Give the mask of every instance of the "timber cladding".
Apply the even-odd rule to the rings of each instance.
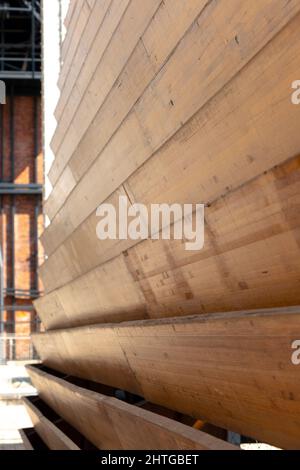
[[[60,208],[42,238],[49,257],[40,271],[48,296],[37,302],[36,306],[47,328],[117,320],[124,314],[124,320],[158,316],[212,312],[216,311],[295,305],[300,304],[298,284],[299,272],[295,262],[298,251],[299,167],[299,108],[290,101],[291,84],[299,69],[298,48],[299,16],[291,17],[299,10],[290,2],[285,26],[230,80],[224,80],[223,87],[216,93],[164,144],[154,153],[148,139],[157,134],[155,129],[146,131],[146,140],[138,138],[143,120],[134,113],[119,122],[119,127],[95,160],[90,156],[106,128],[112,129],[104,114],[89,126],[95,138],[87,137],[86,147],[80,150],[80,161],[90,167],[77,182],[70,167],[62,174],[49,199],[55,198],[56,188],[62,187],[64,192],[57,195]],[[133,248],[134,243],[108,240],[100,243],[96,236],[96,208],[102,202],[114,202],[122,194],[128,195],[129,203],[140,202],[147,205],[160,202],[208,202],[204,251],[192,257],[178,243],[144,242]],[[152,86],[146,89],[149,112],[154,110],[150,98],[158,99],[153,85],[159,79],[158,75]],[[120,95],[128,88],[123,80],[115,92],[121,107],[124,101]],[[104,101],[115,120],[116,103]],[[57,306],[55,316],[50,319],[47,311],[49,304]],[[178,56],[181,42],[162,69]],[[183,101],[188,93],[196,94],[194,86],[179,96]],[[110,261],[128,250],[128,258]],[[278,9],[278,21],[281,26],[283,12]],[[251,2],[251,8],[259,9],[260,4]],[[274,5],[272,1],[272,19],[275,23]],[[166,121],[171,120],[175,102]],[[133,77],[135,66],[126,76]],[[184,42],[188,41],[189,29],[184,36]],[[96,280],[101,276],[103,288]],[[61,161],[58,153],[55,161]],[[72,152],[65,154],[74,158]]]
[[[121,389],[143,397],[148,401],[221,427],[283,448],[300,448],[299,395],[299,373],[292,361],[292,343],[300,338],[300,135],[299,130],[300,106],[291,104],[292,84],[300,75],[300,4],[298,0],[184,0],[143,0],[128,0],[72,1],[66,19],[67,34],[61,50],[62,65],[59,83],[61,94],[55,113],[58,125],[51,143],[55,157],[49,175],[54,188],[44,206],[51,223],[40,238],[48,257],[40,269],[46,295],[34,303],[47,333],[34,336],[34,343],[45,365],[61,372]],[[147,208],[158,203],[205,203],[205,245],[200,252],[185,251],[182,240],[97,240],[97,206],[103,203],[117,204],[120,196],[127,198],[128,206],[142,202]],[[68,421],[73,419],[72,409],[78,405],[69,386],[35,369],[32,374],[45,401]],[[98,434],[105,436],[97,442],[85,427],[81,432],[99,447],[135,448],[133,441],[122,442],[102,429]],[[82,417],[92,414],[94,402],[89,410],[81,408]],[[52,395],[52,388],[58,393],[56,402]],[[82,426],[80,419],[73,427]]]
[[[34,384],[41,396],[52,408],[77,429],[100,449],[134,449],[166,449],[227,450],[235,450],[235,447],[221,440],[202,432],[167,418],[137,407],[74,385],[63,379],[58,378],[35,367],[29,366],[27,369]]]
[[[73,190],[71,198],[66,201],[66,206],[61,208],[56,220],[43,239],[49,246],[49,250],[53,251],[68,233],[69,229],[73,230],[89,213],[82,212],[74,214],[69,212],[77,195],[82,194],[81,189],[85,181],[92,182],[91,176],[99,176],[99,171],[110,169],[111,174],[115,178],[103,178],[102,185],[97,184],[99,190],[89,191],[97,197],[103,198],[98,204],[107,198],[112,191],[114,181],[116,187],[127,179],[134,170],[148,159],[179,129],[189,125],[188,121],[197,112],[209,105],[211,99],[218,96],[218,92],[222,94],[223,111],[227,109],[228,93],[222,91],[225,86],[230,84],[231,80],[237,80],[245,65],[250,68],[242,85],[236,85],[235,89],[249,93],[248,88],[257,73],[267,89],[267,77],[263,80],[261,66],[267,67],[265,63],[270,53],[275,55],[279,53],[281,62],[285,54],[280,53],[280,48],[285,48],[284,40],[275,36],[273,40],[280,43],[279,50],[268,43],[274,34],[280,31],[284,23],[288,22],[299,8],[298,2],[290,2],[287,11],[282,12],[283,2],[276,2],[282,6],[277,11],[274,7],[274,1],[264,1],[266,11],[260,11],[261,3],[252,2],[247,10],[249,17],[245,17],[244,21],[249,23],[248,28],[254,21],[258,29],[257,19],[261,18],[265,25],[265,18],[269,13],[269,18],[274,24],[272,31],[262,29],[260,34],[266,33],[262,39],[253,33],[253,41],[245,40],[245,49],[241,54],[242,40],[239,45],[235,40],[238,26],[232,22],[226,21],[227,17],[232,17],[233,11],[237,12],[241,10],[242,2],[236,0],[228,2],[211,2],[212,11],[218,10],[218,16],[220,23],[220,31],[227,24],[231,25],[228,34],[228,39],[223,41],[224,46],[220,45],[219,35],[213,30],[205,28],[206,24],[199,26],[197,22],[186,34],[160,72],[146,89],[135,107],[119,125],[118,130],[113,133],[107,145],[100,149],[89,163],[85,171],[79,176],[82,180]],[[202,42],[201,31],[207,31],[212,37],[210,44],[217,55],[215,59],[216,63],[222,69],[216,80],[208,71],[212,70],[217,74],[218,68],[214,69],[214,57],[209,54],[206,46],[209,38]],[[89,137],[86,149],[80,151],[80,161],[87,161],[96,144]],[[293,27],[289,25],[282,30],[283,37],[287,37],[289,54],[295,58],[295,53],[290,49],[294,43],[291,37]],[[177,84],[177,76],[181,66],[183,75],[182,80],[192,77],[197,81],[197,88],[193,82],[190,86],[181,83]],[[87,129],[94,129],[96,142],[101,138],[101,134],[106,131],[101,120],[101,127],[105,129],[99,133],[95,120]],[[79,109],[73,118],[80,120],[80,131],[86,128],[89,121],[84,119]],[[73,150],[68,148],[60,158],[59,152],[53,165],[57,165],[63,157],[73,159]],[[157,96],[164,96],[164,92],[171,95],[164,100],[165,105],[164,109],[155,109],[159,104]],[[75,148],[79,138],[78,134],[71,139],[67,128],[65,136]],[[234,98],[238,100],[238,105],[243,104],[245,98],[235,94],[232,98],[234,107]],[[61,224],[64,211],[68,213],[69,224]],[[210,18],[206,8],[204,18],[209,25],[214,23]],[[189,56],[192,69],[187,74],[187,59],[182,59]],[[92,205],[94,201],[91,194],[84,204]],[[56,233],[54,240],[50,242],[50,234],[53,229]],[[94,77],[103,83],[103,77],[96,73]],[[63,132],[64,126],[60,123],[57,132]],[[169,132],[166,128],[167,124],[174,127]],[[63,195],[59,195],[60,205],[64,200]],[[235,20],[240,24],[240,12]],[[120,102],[116,102],[110,106],[116,108]],[[88,85],[86,93],[90,96],[90,89]],[[297,110],[289,107],[291,114]],[[126,165],[119,165],[125,158]],[[59,228],[66,232],[59,235]],[[174,90],[174,82],[178,86],[178,90]],[[176,119],[178,112],[184,113]],[[188,99],[192,100],[192,104],[188,105]],[[251,33],[242,31],[245,36]],[[83,104],[84,100],[79,101],[79,106]],[[259,100],[256,105],[259,112]],[[224,67],[228,60],[229,67]],[[187,92],[182,93],[183,86]],[[122,81],[121,90],[125,87]],[[74,178],[74,170],[70,169]],[[277,74],[279,68],[275,65]],[[175,105],[170,105],[169,99]],[[286,15],[284,22],[282,15]],[[261,39],[262,43],[256,44]],[[177,99],[175,92],[179,94]],[[258,55],[253,58],[254,53]],[[291,91],[289,86],[287,92]]]
[[[296,305],[300,303],[299,277],[300,273],[299,256],[300,158],[296,157],[283,165],[263,175],[212,204],[206,209],[205,244],[203,251],[191,253],[184,250],[181,241],[149,240],[130,247],[125,253],[118,254],[121,246],[126,249],[135,242],[129,240],[100,242],[96,237],[96,215],[90,225],[75,232],[71,242],[60,248],[56,256],[50,257],[40,271],[45,284],[51,292],[35,302],[35,306],[47,329],[101,322],[110,322],[160,317],[235,310],[243,308],[275,307],[290,303]],[[80,258],[74,257],[74,250],[79,253],[83,246],[85,255]],[[111,252],[117,257],[102,263]],[[55,277],[57,268],[61,274]]]
[[[49,449],[54,450],[80,450],[78,446],[46,417],[43,414],[34,403],[35,402],[27,398],[23,398],[23,402],[29,415],[35,429],[39,436]]]
[[[299,448],[299,408],[300,382],[296,367],[292,362],[292,342],[300,336],[300,307],[277,311],[263,311],[190,317],[164,320],[124,323],[120,325],[95,326],[56,331],[34,336],[34,343],[45,365],[68,374],[95,381],[126,390],[142,396],[149,401],[207,421],[218,426],[285,448]]]

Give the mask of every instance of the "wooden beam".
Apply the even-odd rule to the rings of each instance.
[[[65,380],[58,378],[30,365],[27,369],[34,384],[44,401],[91,442],[100,449],[112,450],[117,449],[133,450],[144,449],[158,450],[163,449],[168,450],[184,449],[211,450],[235,450],[236,448],[221,440],[200,431],[156,414],[125,403],[119,400],[105,396],[71,384]]]
[[[140,135],[140,124],[143,120],[131,115],[78,184],[41,239],[49,256],[81,225],[86,227],[96,212],[97,206],[106,200],[113,192],[126,182],[126,188],[132,202],[170,202],[209,203],[239,187],[294,156],[299,155],[300,141],[297,125],[299,114],[299,107],[291,105],[291,90],[288,84],[298,72],[298,45],[300,16],[296,17],[273,41],[218,94],[185,126],[151,158],[152,151]],[[104,174],[106,177],[99,184],[99,176]],[[285,74],[277,73],[284,68]],[[249,109],[253,109],[253,114],[249,113]],[[243,121],[243,128],[238,124]]]
[[[33,451],[45,451],[49,450],[45,443],[42,440],[35,430],[34,428],[27,428],[23,429],[20,429],[19,432],[22,439],[25,450]]]
[[[35,429],[37,433],[50,450],[80,450],[80,448],[64,433],[53,423],[48,419],[44,416],[35,404],[27,398],[23,398],[23,402],[29,415]]]
[[[148,319],[146,301],[137,283],[135,283],[126,265],[125,260],[121,257],[113,260],[105,265],[94,270],[70,284],[61,290],[53,292],[37,300],[35,306],[47,329],[51,329],[68,326],[75,326],[98,323],[108,323],[144,319]],[[49,271],[50,276],[53,271]]]
[[[187,252],[180,241],[147,240],[132,246],[136,241],[97,240],[95,228],[97,223],[96,216],[74,233],[69,242],[60,247],[56,254],[49,257],[41,270],[44,285],[52,292],[34,303],[46,329],[52,329],[99,323],[213,312],[275,307],[300,304],[300,291],[298,287],[300,273],[299,258],[299,242],[300,220],[298,216],[300,204],[300,157],[296,157],[214,202],[205,211],[205,246],[200,252]],[[140,200],[148,205],[149,199],[139,182]],[[150,178],[150,172],[143,172],[144,188]],[[111,198],[110,203],[117,204],[117,198]],[[163,189],[158,181],[155,187]],[[110,257],[115,259],[104,263]]]
[[[150,402],[164,406],[232,431],[284,448],[300,448],[300,369],[292,363],[292,342],[300,337],[300,307],[274,310],[209,315],[163,320],[126,323],[115,326],[96,326],[51,332],[34,336],[33,341],[45,365],[67,373],[137,393]]]
[[[79,100],[80,96],[76,87],[76,82],[79,81],[81,86],[82,79],[86,80],[86,86],[87,86],[104,51],[124,11],[128,4],[128,0],[122,0],[119,4],[119,12],[117,9],[117,4],[116,0],[105,0],[97,3],[91,13],[89,5],[87,8],[89,15],[88,20],[85,25],[84,29],[80,35],[76,34],[75,41],[77,45],[76,53],[72,56],[68,53],[60,73],[58,84],[62,91],[61,96],[55,111],[55,116],[58,122],[60,121],[65,107],[71,95],[73,100]],[[99,52],[97,59],[94,51],[98,48]],[[57,129],[57,134],[61,131]]]
[[[73,40],[75,47],[78,43],[79,37],[76,38],[76,32],[77,26],[80,21],[81,12],[85,17],[85,4],[86,4],[85,0],[74,1],[74,6],[65,36],[61,46],[61,57],[63,62],[64,62],[67,54],[70,50]],[[58,82],[59,87],[62,85]]]
[[[69,138],[73,135],[78,123],[76,115],[80,114],[81,118],[85,117],[76,139],[77,143],[91,123],[95,115],[95,110],[101,105],[127,62],[137,43],[147,27],[162,0],[147,0],[142,10],[140,6],[140,0],[113,0],[112,7],[108,12],[107,18],[110,12],[114,9],[113,28],[103,29],[102,44],[96,40],[92,46],[92,54],[88,54],[87,61],[88,65],[85,69],[85,74],[90,75],[88,80],[77,79],[75,86],[76,93],[71,96],[60,120],[60,124],[52,140],[51,145],[58,157],[58,149],[63,154],[66,148],[70,149],[75,144]],[[50,170],[49,176],[52,183],[57,182],[56,164],[60,162],[58,158]],[[67,135],[66,147],[61,145]],[[98,56],[95,47],[96,42],[98,46]]]
[[[80,15],[80,21],[77,25],[77,29],[74,33],[75,37],[72,38],[72,51],[68,51],[63,62],[60,72],[58,84],[61,91],[61,97],[59,101],[60,102],[63,110],[63,102],[66,96],[68,99],[69,94],[73,89],[76,79],[80,73],[87,56],[87,52],[90,48],[110,4],[112,0],[104,0],[104,2],[98,3],[97,1],[98,7],[92,10],[87,2]],[[57,112],[56,110],[55,115],[58,121]]]
[[[79,3],[75,0],[70,0],[66,16],[64,20],[64,24],[67,29],[69,28],[70,22],[72,20],[72,16],[73,16],[76,4],[78,4]]]
[[[75,52],[79,42],[80,38],[80,34],[87,18],[89,11],[87,7],[86,0],[77,0],[74,2],[74,6],[64,39],[62,43],[61,50],[61,56],[63,63],[65,63],[68,53],[72,59]],[[58,85],[61,87],[61,83],[59,81]]]
[[[43,236],[42,241],[49,255],[115,190],[124,182],[168,141],[178,148],[179,140],[174,134],[182,128],[194,135],[200,131],[203,140],[196,148],[196,157],[203,171],[204,164],[211,165],[214,142],[218,150],[223,139],[216,130],[216,124],[210,115],[211,111],[218,124],[223,122],[223,131],[228,139],[228,131],[234,123],[240,138],[229,131],[238,150],[236,154],[227,144],[225,149],[235,161],[233,174],[226,168],[226,179],[219,172],[213,174],[222,190],[233,186],[227,178],[244,179],[245,172],[248,180],[253,177],[283,161],[281,148],[285,145],[297,149],[289,153],[288,158],[299,152],[299,136],[294,134],[299,111],[296,106],[291,107],[289,78],[297,73],[299,26],[299,16],[292,26],[285,27],[299,10],[300,6],[297,1],[283,5],[279,0],[277,10],[268,1],[261,10],[261,4],[252,1],[247,9],[248,17],[240,21],[240,1],[229,2],[224,8],[224,2],[211,2],[209,8],[214,9],[210,16],[204,15],[204,23],[194,25],[166,66],[129,114],[112,138],[82,178]],[[262,147],[256,145],[257,135],[262,126],[253,126],[253,119],[265,117],[268,130],[275,114],[271,102],[279,96],[278,85],[286,100],[283,105],[285,117],[284,127],[280,127],[284,144],[274,146],[274,131],[271,140],[265,139],[270,146],[271,156],[264,143]],[[78,128],[69,139],[75,151],[79,134],[91,118],[90,107],[86,107],[85,111],[79,108],[77,114]],[[239,31],[237,37],[246,35],[243,24],[248,28],[259,32],[251,37],[251,41],[245,41],[242,58],[240,54],[241,44],[237,44],[233,36]],[[267,103],[267,109],[260,100],[252,102],[253,116],[249,112],[249,102],[241,106],[254,92],[261,93]],[[256,152],[263,150],[265,156],[268,152],[268,158],[254,157],[254,164],[249,167],[247,160],[249,148]],[[219,30],[226,29],[228,37],[220,43],[220,39],[211,25],[215,24],[215,16],[219,19]],[[250,117],[250,127],[241,128],[235,114],[237,109],[241,109],[242,121]],[[225,152],[217,166],[224,171]],[[261,73],[262,68],[274,86],[267,86],[268,82]],[[203,38],[202,33],[209,30],[212,38]],[[212,60],[220,64],[221,69],[212,67]],[[268,17],[275,23],[271,30],[267,21]],[[232,120],[230,126],[226,126],[228,114]],[[241,144],[246,144],[246,154],[241,149]],[[211,55],[206,46],[207,41],[212,49]],[[69,155],[70,149],[65,149],[62,155]],[[194,126],[191,130],[189,121],[192,117]],[[99,174],[105,176],[99,185]],[[286,70],[284,77],[277,70]],[[59,165],[60,158],[56,158],[54,165]],[[215,99],[221,108],[216,110]],[[230,86],[231,79],[235,81],[234,87]],[[191,69],[185,67],[188,59]],[[282,35],[275,35],[283,28]],[[184,143],[187,138],[182,130]],[[202,150],[204,160],[199,158]],[[243,71],[243,79],[238,75]],[[215,182],[211,188],[217,189]],[[259,25],[257,21],[262,21],[263,25]],[[204,187],[198,181],[198,187]],[[198,60],[204,56],[206,60]],[[291,133],[292,139],[286,134]],[[182,93],[184,87],[187,93]],[[64,128],[63,122],[59,127]],[[92,93],[89,100],[93,100]]]
[[[25,450],[32,451],[34,450],[32,443],[31,443],[29,438],[28,435],[29,434],[28,429],[26,430],[20,429],[19,432],[25,448]],[[32,432],[34,432],[33,428],[31,431]]]
[[[88,127],[87,131],[73,153],[58,154],[57,157],[61,162],[61,169],[66,165],[45,205],[45,210],[48,216],[52,220],[76,184],[103,149],[160,69],[177,44],[199,14],[206,4],[206,0],[167,0],[161,4],[144,34],[137,44],[133,52],[105,100],[99,108],[91,126]],[[68,76],[68,84],[58,103],[56,118],[60,122],[61,113],[72,90],[71,76]],[[97,22],[100,15],[93,15]],[[70,75],[75,75],[76,66]],[[87,41],[82,41],[85,48]],[[98,8],[103,6],[99,3]],[[81,158],[84,153],[85,159]]]

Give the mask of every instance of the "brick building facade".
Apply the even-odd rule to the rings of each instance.
[[[2,318],[1,327],[2,339],[0,343],[1,353],[5,360],[26,359],[32,357],[32,349],[29,337],[30,333],[39,329],[38,321],[31,302],[39,295],[42,289],[38,278],[37,269],[43,258],[43,252],[38,240],[44,224],[42,212],[43,160],[41,150],[41,109],[40,86],[40,61],[37,61],[37,52],[40,47],[40,25],[35,11],[21,7],[16,11],[16,2],[8,2],[6,10],[0,11],[1,26],[0,31],[3,43],[0,77],[6,83],[6,104],[0,106],[0,228],[2,263],[1,271],[2,285]],[[28,62],[28,56],[33,60]]]

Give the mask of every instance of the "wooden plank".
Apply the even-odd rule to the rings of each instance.
[[[76,185],[76,181],[68,165],[64,170],[62,177],[57,181],[57,183],[51,192],[48,198],[44,204],[44,211],[51,221],[57,213],[60,207],[70,194]]]
[[[101,161],[106,167],[105,174],[112,175],[116,172],[123,174],[128,171],[127,168],[135,167],[135,169],[139,167],[151,151],[148,141],[141,131],[137,133],[138,120],[134,112],[122,127],[120,133],[115,134],[114,140],[107,146],[105,151],[101,154]],[[108,195],[114,190],[114,186],[109,190],[106,184],[110,183],[110,177],[99,186],[99,177],[97,176],[98,183],[97,188],[94,193],[94,187],[90,186],[90,194],[82,193],[81,184],[76,186],[72,193],[72,197],[68,199],[62,210],[58,213],[50,226],[44,233],[41,239],[49,255],[74,229],[78,224],[79,220],[83,217],[83,210],[88,216],[90,212],[87,206],[93,206],[96,208],[99,195],[99,189],[104,195],[109,191]],[[77,207],[78,214],[74,215],[73,200],[77,198],[79,187],[81,193],[81,207]],[[72,207],[68,222],[65,217],[67,208]],[[87,176],[90,176],[90,169],[82,181],[85,185]],[[100,165],[96,163],[96,168],[94,168],[98,175]],[[110,168],[113,163],[115,167],[114,171]],[[116,175],[116,180],[119,180],[119,175]],[[117,163],[121,161],[121,166]],[[82,199],[82,194],[86,195]],[[54,236],[50,235],[55,232]],[[103,167],[101,171],[105,171]],[[95,182],[91,181],[92,185]]]
[[[236,450],[237,448],[212,436],[172,420],[129,404],[105,396],[74,385],[29,365],[28,370],[34,384],[45,401],[62,416],[100,449],[112,450],[117,449],[134,450],[145,449],[158,450],[162,449],[169,450],[186,450],[190,449],[205,450]],[[77,412],[73,413],[76,408]]]
[[[243,309],[300,304],[300,292],[297,286],[300,274],[299,257],[300,157],[296,157],[210,205],[205,211],[205,242],[203,250],[191,253],[185,250],[181,241],[150,240],[144,241],[131,248],[135,241],[97,241],[95,230],[97,219],[95,215],[89,226],[72,237],[72,245],[60,247],[56,256],[51,256],[41,269],[41,276],[48,289],[54,291],[35,302],[35,306],[47,329],[108,321],[128,320],[133,313],[139,318],[158,317]],[[113,262],[104,262],[107,256],[119,255]],[[78,266],[85,274],[78,278]],[[81,248],[85,247],[83,257]],[[58,270],[60,276],[54,276]]]
[[[206,0],[188,0],[184,2],[180,0],[165,0],[157,11],[143,36],[134,50],[125,67],[106,99],[98,111],[93,121],[72,155],[64,154],[64,162],[70,161],[60,176],[45,206],[45,210],[51,221],[76,184],[91,165],[97,156],[102,150],[133,106],[160,69],[179,41],[206,4]],[[68,90],[65,90],[60,99],[56,116],[59,121],[62,109],[68,97]],[[72,89],[73,85],[69,84],[68,89]],[[70,173],[72,177],[72,186],[70,182]],[[164,31],[168,31],[167,38]]]
[[[146,301],[138,285],[134,280],[123,258],[116,258],[106,265],[98,268],[92,271],[85,276],[78,279],[64,288],[53,292],[48,295],[37,300],[35,306],[46,327],[51,329],[67,325],[71,325],[75,326],[100,322],[103,323],[108,323],[148,318]]]
[[[299,266],[296,261],[299,257],[299,242],[300,228],[298,215],[300,206],[300,160],[298,156],[214,203],[205,210],[205,248],[200,252],[192,254],[187,253],[179,242],[143,242],[128,252],[127,264],[134,278],[138,281],[147,301],[149,316],[169,316],[195,313],[197,308],[203,313],[219,310],[234,310],[247,308],[278,307],[286,305],[297,305],[300,301],[297,285],[300,274]]]
[[[64,108],[85,62],[99,29],[101,27],[108,9],[111,3],[111,0],[105,0],[102,2],[97,2],[94,9],[90,13],[88,20],[85,25],[84,30],[81,35],[77,46],[76,53],[72,57],[68,54],[62,68],[60,73],[59,82],[62,92],[57,106],[55,112],[56,121],[59,122]]]
[[[84,67],[90,77],[88,81],[79,79],[76,82],[76,95],[72,93],[72,99],[68,101],[60,121],[60,125],[52,140],[52,147],[57,157],[49,173],[49,176],[52,183],[56,182],[57,178],[53,181],[53,173],[59,161],[58,156],[58,148],[63,155],[65,151],[70,152],[70,147],[75,148],[78,142],[79,137],[82,137],[88,125],[90,125],[97,111],[105,99],[129,58],[155,12],[162,0],[147,0],[143,9],[140,9],[140,0],[131,0],[128,5],[128,0],[118,0],[116,4],[117,12],[121,21],[116,25],[117,29],[113,33],[112,37],[105,35],[102,40],[101,49],[97,51],[97,61],[90,53],[87,61],[91,62],[92,68],[95,72],[90,74],[90,68]],[[121,14],[120,1],[124,2],[128,8],[123,9],[124,14]],[[81,125],[77,126],[78,122],[77,115],[80,115]],[[65,145],[60,145],[64,139]],[[65,136],[68,136],[68,143],[66,140]],[[76,143],[72,140],[75,136]]]
[[[98,219],[94,213],[88,223],[81,227],[75,232],[75,236],[67,240],[65,244],[61,245],[56,253],[49,257],[47,262],[42,265],[40,269],[40,275],[43,280],[46,292],[50,292],[59,287],[79,277],[105,261],[113,258],[132,245],[132,240],[106,240],[101,242],[97,239],[96,232],[96,227]],[[117,207],[119,201],[119,197],[126,197],[127,195],[123,189],[119,189],[107,202]],[[59,280],[53,274],[53,267],[60,272]],[[128,208],[131,204],[127,197]],[[82,249],[84,245],[84,256],[82,256]],[[73,252],[70,256],[70,248]],[[119,270],[120,275],[123,270]],[[129,283],[124,278],[124,282]],[[101,274],[105,277],[105,273]]]
[[[104,54],[109,45],[128,6],[131,0],[112,0],[106,14],[103,22],[99,24],[99,29],[92,45],[87,52],[86,59],[81,70],[76,80],[75,86],[68,92],[71,92],[66,103],[62,102],[63,107],[61,110],[59,102],[57,112],[59,113],[64,111],[68,114],[74,111],[74,107],[78,106],[98,66],[101,62]],[[68,116],[64,117],[60,114],[59,125],[56,131],[51,142],[51,145],[56,155],[65,131],[67,131],[68,124],[63,121],[69,118]],[[59,80],[59,84],[65,77],[62,76]]]
[[[61,55],[62,61],[64,61],[68,52],[69,51],[73,41],[75,42],[75,41],[79,40],[79,36],[75,37],[74,36],[78,22],[79,22],[81,13],[84,8],[85,8],[86,4],[85,0],[80,0],[75,2],[75,8],[69,25],[64,39],[62,43],[61,50]],[[58,81],[58,85],[60,86],[60,84]]]
[[[34,449],[31,442],[30,441],[28,437],[28,430],[22,429],[20,429],[19,432],[25,448],[25,450],[29,451],[33,451]]]
[[[87,328],[80,329],[60,330],[57,336],[54,332],[48,333],[52,336],[42,335],[34,335],[34,343],[42,353],[42,359],[44,363],[53,369],[75,376],[88,379],[95,382],[99,381],[98,368],[100,366],[104,384],[114,384],[114,380],[117,379],[118,384],[115,384],[118,388],[130,391],[138,396],[142,396],[142,392],[139,384],[135,376],[128,367],[128,363],[119,344],[118,340],[114,333],[112,326],[107,325],[107,329],[101,331],[98,336],[99,346],[91,349],[88,358],[85,354],[81,357],[80,349],[84,348],[89,340],[93,341],[92,331]],[[77,358],[70,356],[71,351],[73,351],[76,344],[79,355]],[[101,349],[101,357],[98,358],[99,348]],[[107,332],[111,329],[111,335]],[[61,340],[63,334],[64,340]]]
[[[66,28],[68,28],[71,20],[74,13],[75,7],[77,2],[75,1],[77,0],[70,0],[66,16],[64,20],[64,24]]]
[[[50,450],[80,450],[80,448],[65,434],[54,424],[42,414],[40,410],[35,406],[33,402],[26,398],[22,398],[24,403],[31,420],[36,431],[40,437]]]
[[[66,53],[64,51],[64,47],[62,47],[62,52],[63,62],[60,73],[58,84],[62,92],[65,81],[65,79],[69,71],[81,42],[90,17],[91,17],[91,11],[88,4],[85,0],[82,4],[78,18],[74,27],[74,31],[73,31],[69,46]]]
[[[138,382],[141,394],[147,401],[167,407],[227,429],[282,448],[295,449],[300,447],[300,381],[299,368],[292,363],[292,343],[300,337],[300,307],[273,310],[197,316],[164,320],[124,323],[117,326],[97,326],[58,331],[33,336],[33,341],[45,365],[81,377],[134,392]],[[132,383],[128,381],[129,374],[135,379]],[[127,389],[123,384],[127,380]],[[121,370],[120,363],[124,366]]]
[[[34,429],[35,428],[27,428],[23,429],[20,429],[19,432],[24,444],[25,450],[44,451],[45,451],[49,450],[45,443],[44,443]],[[12,449],[7,449],[10,450]],[[20,449],[15,449],[18,450]]]
[[[245,2],[240,0],[233,0],[225,3],[217,1],[210,2],[204,12],[182,41],[179,47],[146,95],[140,104],[139,110],[148,112],[149,121],[141,124],[156,126],[153,120],[153,113],[149,112],[149,101],[154,93],[155,108],[160,106],[161,113],[159,126],[153,130],[157,133],[157,139],[161,139],[162,132],[164,141],[168,138],[217,92],[254,56],[258,53],[299,10],[299,3],[295,0],[284,5],[281,0],[264,0],[263,4],[249,1],[245,9]],[[100,95],[101,83],[95,86],[95,91],[89,88],[90,104],[82,103],[74,117],[72,124],[67,134],[69,142],[60,148],[60,152],[63,157],[69,153],[73,153],[84,133],[86,128],[90,125],[99,107],[97,103]],[[50,178],[53,185],[57,182],[57,177],[50,170]],[[60,159],[56,158],[53,169],[59,164]],[[115,63],[110,56],[111,67]],[[249,33],[253,36],[248,41]],[[183,87],[187,92],[182,94]],[[244,42],[240,38],[248,38]],[[98,78],[102,76],[99,70]],[[54,148],[56,154],[59,148]],[[223,31],[221,36],[218,31]],[[164,134],[170,131],[169,135]]]
[[[93,8],[95,4],[96,0],[87,0],[88,6],[89,4],[90,9],[94,9]]]
[[[298,106],[292,106],[290,99],[290,85],[298,69],[298,54],[297,43],[299,36],[299,15],[254,60],[205,107],[165,145],[155,156],[161,166],[164,155],[172,153],[174,165],[181,159],[180,149],[189,165],[197,161],[202,173],[193,171],[193,178],[186,187],[193,187],[193,181],[201,175],[208,176],[208,182],[203,185],[197,181],[197,189],[202,187],[206,190],[197,195],[209,200],[218,196],[254,177],[290,157],[299,153],[299,135],[296,123],[299,116]],[[150,158],[153,153],[153,147],[146,135],[141,129],[142,118],[134,112],[129,116],[98,158],[79,183],[42,237],[42,242],[49,255],[119,186]],[[175,178],[182,177],[190,175],[189,171],[177,172]],[[199,159],[199,149],[203,149],[203,159]],[[102,174],[106,176],[99,185],[99,178]],[[232,173],[228,171],[227,166],[234,169]],[[239,124],[245,121],[244,128]],[[154,174],[160,173],[157,167]],[[287,74],[280,73],[283,69]],[[151,112],[151,105],[147,110]],[[277,99],[282,96],[282,101]],[[168,174],[161,171],[162,175]]]

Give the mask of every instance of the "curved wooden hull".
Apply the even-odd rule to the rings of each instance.
[[[300,370],[292,362],[292,343],[300,337],[300,134],[299,130],[300,106],[292,104],[292,83],[298,78],[300,62],[300,0],[184,0],[142,0],[123,0],[81,1],[72,0],[66,22],[68,30],[62,49],[63,64],[59,81],[61,96],[55,112],[58,123],[52,142],[55,158],[49,176],[54,188],[44,207],[51,221],[41,240],[48,257],[40,270],[46,294],[35,305],[47,332],[34,337],[34,343],[45,365],[68,374],[119,388],[141,396],[152,402],[238,433],[284,448],[300,448]],[[205,204],[205,242],[202,251],[186,251],[183,240],[99,240],[96,233],[98,205],[111,202],[116,208],[121,195],[130,207],[139,202],[148,208],[157,203]],[[55,405],[69,420],[73,420],[74,396],[67,402],[62,391]],[[108,430],[106,440],[94,441],[97,446],[133,448],[135,443],[110,439]],[[44,375],[38,378],[40,390],[49,400],[53,400],[44,383],[51,380]],[[117,412],[125,420],[125,408]],[[88,417],[89,411],[83,407],[80,412]]]

